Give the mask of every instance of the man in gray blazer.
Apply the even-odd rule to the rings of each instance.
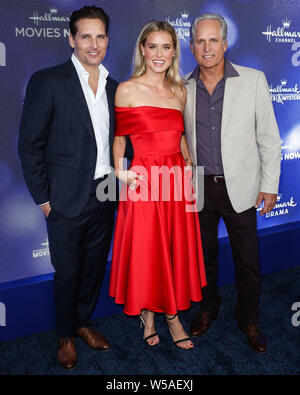
[[[264,206],[260,214],[262,215],[272,210],[277,201],[281,156],[281,142],[265,76],[261,71],[232,64],[224,55],[227,48],[227,26],[223,17],[216,14],[204,14],[195,20],[191,29],[191,50],[198,64],[194,71],[186,76],[187,100],[185,112],[185,132],[194,166],[204,166],[204,206],[199,214],[205,265],[208,285],[203,290],[204,297],[201,306],[201,314],[192,322],[191,335],[200,336],[206,332],[212,320],[216,318],[221,303],[217,288],[218,270],[218,227],[221,216],[225,222],[231,244],[234,259],[238,296],[235,311],[235,316],[240,328],[246,335],[250,345],[258,352],[267,352],[266,341],[257,325],[260,290],[260,273],[257,240],[257,225],[256,208],[263,202]],[[197,190],[197,174],[194,179]]]

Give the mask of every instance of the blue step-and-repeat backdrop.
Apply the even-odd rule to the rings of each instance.
[[[282,140],[282,173],[277,206],[266,216],[257,218],[259,229],[300,221],[300,106],[300,0],[100,0],[90,2],[74,0],[0,0],[0,150],[1,154],[0,175],[0,255],[0,283],[52,272],[45,223],[41,210],[35,206],[24,183],[17,151],[18,128],[27,81],[34,71],[64,62],[72,54],[68,42],[68,17],[74,9],[93,4],[103,7],[111,17],[110,40],[108,53],[104,63],[113,78],[119,81],[127,79],[130,75],[133,50],[137,36],[145,23],[152,19],[169,21],[177,31],[182,49],[181,69],[183,74],[195,68],[195,62],[189,48],[189,29],[193,19],[203,12],[221,13],[229,25],[229,43],[228,58],[235,63],[263,70],[267,77]],[[220,237],[226,236],[225,226],[220,224]]]

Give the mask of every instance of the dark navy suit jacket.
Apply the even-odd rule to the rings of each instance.
[[[74,218],[82,212],[88,201],[90,195],[96,163],[97,147],[93,128],[87,105],[76,70],[70,59],[66,63],[34,73],[29,82],[27,88],[20,128],[18,152],[20,156],[25,180],[31,194],[37,205],[50,201],[51,207],[66,218]],[[110,144],[111,166],[113,166],[112,147],[115,123],[114,118],[114,96],[118,83],[108,76],[106,87],[110,119],[109,140]]]

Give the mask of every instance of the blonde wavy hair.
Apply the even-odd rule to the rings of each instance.
[[[168,82],[173,93],[177,89],[182,90],[184,89],[184,85],[180,76],[179,72],[179,68],[180,48],[179,41],[174,28],[171,25],[171,24],[165,21],[149,21],[143,28],[141,32],[138,37],[135,47],[134,55],[133,60],[133,72],[130,78],[134,78],[142,76],[146,71],[146,66],[144,57],[142,53],[141,47],[144,47],[148,36],[153,32],[157,32],[161,31],[168,32],[172,39],[173,44],[175,51],[174,57],[172,59],[172,63],[166,72],[166,78]]]

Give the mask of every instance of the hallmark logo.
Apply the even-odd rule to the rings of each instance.
[[[183,19],[187,19],[189,15],[190,14],[185,11],[181,13],[181,15]]]
[[[35,250],[33,250],[33,258],[38,258],[48,256],[50,255],[49,248],[49,246],[48,239],[45,243],[41,243],[41,246],[43,246],[43,248]]]
[[[274,37],[275,41],[275,42],[288,43],[294,43],[298,37],[299,39],[300,37],[300,31],[285,31],[290,28],[291,22],[291,20],[285,19],[282,20],[282,26],[279,26],[273,30],[272,25],[268,25],[266,31],[262,32],[262,34],[266,36],[267,41],[270,42]]]
[[[285,79],[280,80],[281,83],[274,87],[270,84],[269,89],[271,95],[272,101],[282,104],[286,101],[296,101],[300,100],[300,90],[298,89],[298,85],[297,83],[293,86],[288,87],[287,82],[289,82]]]
[[[0,42],[0,66],[6,66],[6,48],[4,43]]]
[[[282,20],[283,27],[285,28],[289,28],[291,23],[291,21],[286,18],[285,20]]]
[[[291,208],[295,208],[298,204],[294,201],[294,197],[292,195],[288,201],[282,201],[282,194],[279,194],[277,198],[277,202],[275,206],[270,212],[265,214],[265,218],[270,218],[289,214]],[[262,210],[262,206],[260,206],[257,210],[257,211],[261,211]]]
[[[190,35],[190,31],[191,23],[188,19],[189,15],[189,13],[185,11],[183,11],[180,16],[175,19],[176,20],[171,20],[169,16],[165,20],[170,23],[176,31],[178,38],[183,41],[189,43]]]
[[[4,303],[0,302],[0,326],[6,326],[6,308]]]
[[[69,35],[69,29],[66,27],[63,28],[57,27],[57,23],[60,22],[65,23],[67,27],[69,21],[69,17],[65,16],[58,16],[58,10],[55,8],[50,8],[48,12],[40,15],[38,11],[35,11],[33,15],[28,17],[29,20],[33,21],[34,27],[31,26],[15,27],[15,33],[16,37],[37,38],[58,38],[62,37],[67,38]],[[52,24],[49,26],[43,27],[39,25],[45,23]]]
[[[39,25],[39,22],[67,22],[69,21],[69,17],[61,16],[56,16],[58,12],[58,10],[54,8],[50,8],[48,13],[44,13],[43,15],[39,15],[38,11],[34,12],[33,16],[29,17],[29,19],[34,21],[34,24]]]
[[[283,80],[279,80],[281,81],[281,85],[284,86],[288,85],[287,84],[287,80],[285,79],[281,79]]]

